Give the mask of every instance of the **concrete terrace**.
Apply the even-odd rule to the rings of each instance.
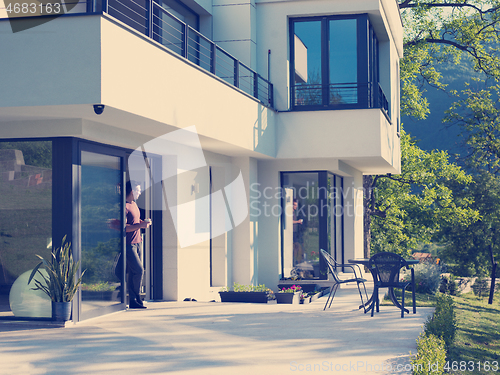
[[[52,328],[9,322],[0,322],[0,374],[167,374],[207,375],[327,373],[342,374],[409,374],[409,352],[416,353],[416,340],[426,319],[433,312],[432,308],[417,308],[417,315],[410,314],[401,319],[399,310],[392,306],[381,306],[381,311],[372,318],[357,309],[359,298],[354,284],[339,290],[331,308],[323,311],[327,295],[307,305],[255,304],[203,302],[149,302],[147,310],[132,310],[121,312],[60,328]]]

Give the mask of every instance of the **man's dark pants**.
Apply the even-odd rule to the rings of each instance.
[[[135,244],[127,244],[126,247],[127,271],[128,275],[128,288],[130,300],[140,300],[140,291],[143,277],[144,273],[144,269],[139,255],[141,252],[142,243],[137,243]],[[121,280],[122,276],[122,260],[121,255],[117,262],[117,266],[115,272],[116,276]]]

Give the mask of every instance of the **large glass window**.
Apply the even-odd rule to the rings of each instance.
[[[342,255],[342,217],[343,213],[342,204],[342,178],[324,171],[322,172],[282,172],[283,203],[282,232],[283,236],[282,259],[282,278],[293,277],[303,279],[326,279],[326,266],[320,256],[320,249],[326,250],[336,258]]]
[[[368,15],[358,15],[354,16],[337,16],[302,18],[292,19],[290,25],[291,60],[292,94],[292,109],[299,110],[309,109],[342,108],[369,108],[378,106],[377,98],[379,94],[378,77],[378,44],[376,36],[369,24]]]
[[[0,317],[51,317],[51,306],[50,299],[43,292],[30,290],[34,285],[28,286],[27,282],[32,269],[39,263],[36,253],[46,259],[50,259],[52,246],[52,141],[39,141],[27,142],[0,142],[0,300]]]

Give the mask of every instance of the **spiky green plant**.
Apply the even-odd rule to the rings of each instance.
[[[34,279],[36,287],[32,290],[41,290],[49,296],[53,302],[70,302],[73,298],[80,284],[85,270],[77,280],[77,276],[81,261],[75,262],[71,250],[71,243],[66,242],[66,236],[63,237],[61,247],[55,249],[52,253],[52,257],[50,262],[38,255],[35,255],[42,260],[33,270],[29,278],[28,285],[29,285],[37,273],[41,276],[42,281]],[[48,274],[47,278],[39,269],[43,266]]]

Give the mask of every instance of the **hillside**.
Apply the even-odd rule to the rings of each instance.
[[[452,154],[459,154],[463,151],[458,127],[454,126],[450,127],[445,126],[442,122],[445,113],[456,99],[452,95],[448,93],[451,90],[456,90],[460,92],[464,87],[464,82],[471,82],[471,77],[478,76],[473,70],[470,62],[465,61],[460,65],[450,65],[440,68],[443,74],[443,82],[447,84],[446,92],[427,85],[424,86],[425,94],[428,100],[431,113],[426,120],[417,121],[405,116],[402,117],[403,128],[418,141],[418,146],[423,149],[429,151],[434,149],[445,150]]]

